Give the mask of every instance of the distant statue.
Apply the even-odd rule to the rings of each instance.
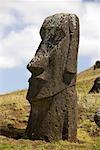
[[[89,92],[90,93],[100,93],[100,76],[96,78],[92,87]]]
[[[94,120],[98,127],[100,127],[100,108],[98,108],[95,113],[94,118]]]
[[[97,61],[96,62],[94,66],[94,70],[98,68],[100,68],[100,61],[99,60]]]
[[[29,137],[34,140],[39,139],[49,141],[64,139],[71,141],[75,141],[77,132],[77,95],[75,87],[76,85],[77,62],[77,58],[79,39],[79,21],[76,15],[72,14],[68,14],[60,13],[47,17],[44,22],[40,30],[40,33],[42,40],[38,48],[34,57],[27,66],[28,70],[33,74],[29,80],[29,87],[27,95],[27,98],[31,105],[31,109],[27,127],[26,132]]]

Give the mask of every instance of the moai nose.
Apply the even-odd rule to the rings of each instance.
[[[47,65],[47,58],[46,54],[43,53],[43,50],[40,49],[40,50],[29,63],[27,66],[27,69],[32,73],[33,77],[36,76],[37,76],[43,73],[45,68]]]
[[[36,66],[34,66],[31,62],[27,65],[27,69],[31,72],[33,77],[35,77],[43,73],[44,72],[44,68]]]

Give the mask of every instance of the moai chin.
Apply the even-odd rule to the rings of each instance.
[[[66,139],[70,141],[75,141],[77,132],[77,96],[75,87],[76,85],[77,62],[77,58],[79,38],[79,21],[77,16],[73,14],[69,14],[59,13],[61,14],[56,14],[48,17],[44,20],[43,24],[40,30],[41,39],[42,39],[40,44],[33,59],[29,63],[27,66],[28,70],[33,74],[29,80],[29,87],[26,99],[27,98],[31,105],[30,117],[29,118],[26,133],[31,139],[35,140],[39,139],[49,141],[57,140]]]

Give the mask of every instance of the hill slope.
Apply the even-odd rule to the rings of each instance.
[[[27,90],[17,91],[9,94],[1,95],[0,98],[0,134],[1,132],[0,141],[0,150],[5,150],[9,149],[11,150],[15,149],[32,150],[30,149],[39,150],[52,150],[50,149],[57,150],[76,149],[76,150],[81,149],[86,150],[99,149],[100,140],[99,136],[99,132],[100,130],[96,125],[93,120],[93,116],[95,111],[100,105],[100,94],[88,94],[88,92],[92,86],[94,81],[97,76],[100,76],[100,69],[98,69],[94,71],[92,67],[89,69],[80,73],[77,78],[77,83],[78,103],[78,139],[84,142],[80,144],[78,143],[70,143],[65,141],[61,141],[52,143],[48,143],[41,141],[32,141],[25,139],[20,139],[23,136],[25,138],[24,135],[25,129],[27,125],[28,118],[29,116],[30,106],[27,100],[25,99]],[[18,139],[20,140],[16,140],[16,139]]]

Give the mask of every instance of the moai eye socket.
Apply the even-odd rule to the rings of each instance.
[[[61,28],[56,27],[52,27],[45,29],[47,28],[42,27],[40,31],[41,36],[42,40],[41,44],[40,45],[42,44],[43,46],[44,44],[47,52],[51,51],[51,49],[52,49],[56,46],[54,45],[58,45],[59,42],[65,37],[65,33],[64,32]]]
[[[57,45],[65,36],[65,34],[62,29],[58,28],[55,29],[53,34],[51,34],[49,41],[50,39],[50,41],[53,45]]]

